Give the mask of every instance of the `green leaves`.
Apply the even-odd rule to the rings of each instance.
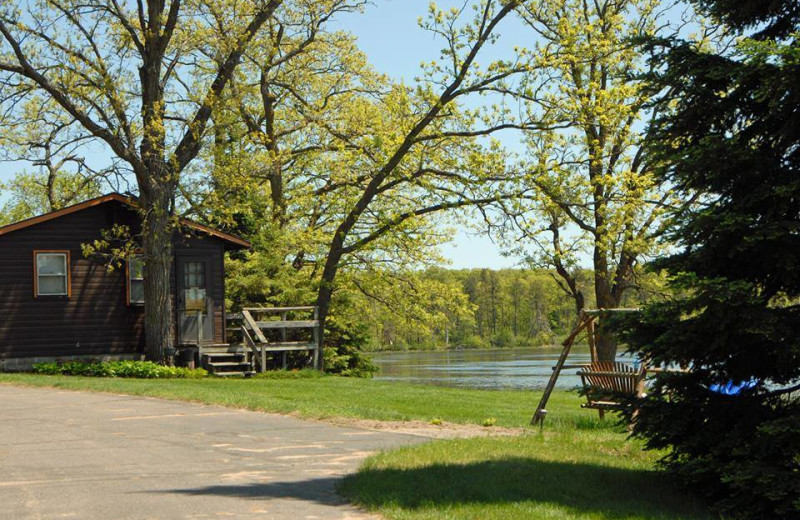
[[[97,363],[88,363],[73,361],[62,363],[41,363],[33,365],[33,372],[38,374],[53,375],[68,375],[89,377],[155,379],[200,379],[207,376],[208,372],[203,369],[193,369],[160,365],[152,362],[142,361],[116,361]]]

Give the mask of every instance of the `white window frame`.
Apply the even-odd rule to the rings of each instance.
[[[144,306],[144,297],[140,300],[132,300],[131,295],[131,289],[134,282],[141,282],[144,286],[144,274],[142,269],[142,276],[139,278],[133,278],[133,271],[131,268],[131,263],[135,261],[142,261],[144,255],[136,254],[127,260],[126,265],[126,282],[127,304],[130,306]]]
[[[45,297],[71,297],[70,251],[66,250],[39,250],[34,252],[33,258],[34,268],[34,298]],[[64,274],[40,274],[38,260],[40,256],[60,257],[64,259]],[[65,283],[65,292],[61,293],[42,293],[40,281],[41,277],[59,277],[64,279]]]

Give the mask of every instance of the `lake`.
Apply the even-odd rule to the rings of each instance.
[[[561,346],[512,349],[449,351],[424,351],[384,352],[372,354],[372,359],[380,368],[374,379],[422,384],[489,389],[544,389],[562,350]],[[580,378],[575,374],[577,369],[564,369],[557,383],[557,388],[573,388],[580,385]],[[590,354],[587,346],[574,346],[566,363],[571,364],[590,363]]]

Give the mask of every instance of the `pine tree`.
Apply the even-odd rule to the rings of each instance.
[[[736,518],[800,518],[800,352],[800,91],[800,6],[796,0],[696,0],[697,7],[748,37],[740,40],[732,52],[713,53],[681,40],[651,42],[659,75],[652,79],[667,95],[662,104],[663,115],[655,123],[650,157],[661,165],[661,176],[686,197],[696,197],[697,203],[674,218],[671,237],[677,245],[676,253],[653,264],[656,269],[666,269],[672,276],[671,285],[682,297],[646,307],[639,315],[620,318],[616,326],[631,349],[654,364],[687,369],[659,374],[634,420],[634,434],[647,439],[649,449],[669,449],[662,462],[687,483],[713,500],[722,510]]]

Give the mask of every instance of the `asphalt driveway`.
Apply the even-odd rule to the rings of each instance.
[[[333,491],[337,480],[356,469],[365,456],[376,451],[425,440],[417,436],[336,426],[275,415],[137,397],[15,387],[0,385],[0,518],[9,520],[50,519],[112,520],[121,519],[351,519],[374,518],[344,503]]]

